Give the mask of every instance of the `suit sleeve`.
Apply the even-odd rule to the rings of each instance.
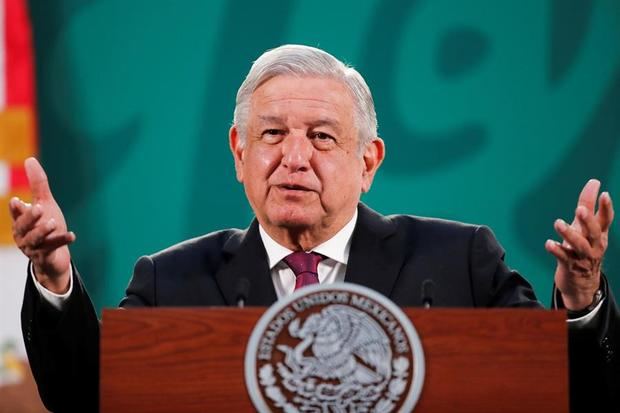
[[[475,229],[470,242],[470,273],[472,277],[472,287],[476,307],[527,307],[539,308],[543,305],[537,300],[531,284],[517,272],[509,268],[504,261],[505,253],[490,229],[484,226],[480,226]]]
[[[21,315],[23,336],[30,365],[43,403],[51,412],[98,412],[99,368],[99,322],[94,308],[77,270],[73,265],[73,291],[60,311],[41,296],[30,275],[27,279]],[[126,297],[121,301],[121,307],[155,306],[154,263],[149,257],[142,257],[136,264],[133,277],[127,289]]]
[[[584,328],[569,328],[569,356],[571,412],[608,411],[610,407],[614,409],[620,407],[620,362],[617,348],[620,344],[620,312],[615,298],[608,284],[606,277],[602,277],[602,288],[605,294],[605,298],[594,323],[590,323]],[[564,308],[559,292],[555,297],[559,307]]]
[[[62,310],[57,310],[41,296],[29,275],[27,279],[21,315],[23,336],[29,361],[43,403],[51,412],[94,412],[98,411],[99,337],[99,323],[93,306],[77,271],[74,266],[73,271],[73,291]]]

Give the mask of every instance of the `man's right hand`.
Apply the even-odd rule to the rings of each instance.
[[[46,289],[58,294],[62,294],[68,291],[70,285],[71,269],[71,261],[68,245],[76,239],[74,232],[67,232],[67,226],[62,212],[54,199],[50,190],[47,177],[44,170],[35,158],[28,158],[25,162],[25,168],[32,197],[32,204],[28,204],[17,198],[12,198],[9,203],[9,207],[13,223],[12,227],[14,241],[19,248],[32,262],[34,272],[37,279]]]

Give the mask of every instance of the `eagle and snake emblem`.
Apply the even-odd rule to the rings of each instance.
[[[386,333],[376,321],[363,312],[345,305],[332,305],[322,309],[320,313],[312,314],[302,322],[298,317],[290,323],[288,329],[290,336],[301,341],[294,346],[280,344],[276,347],[283,355],[283,361],[277,362],[276,369],[282,386],[294,395],[292,400],[300,411],[313,412],[355,412],[371,411],[388,387],[400,395],[404,389],[405,381],[397,377],[395,382],[392,371],[395,366],[402,377],[409,364],[405,358],[399,358],[393,363],[390,341]],[[380,410],[389,411],[391,403],[387,399],[382,403],[386,408]]]

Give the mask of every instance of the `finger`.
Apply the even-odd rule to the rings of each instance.
[[[555,221],[554,227],[555,229],[565,242],[569,244],[572,249],[580,256],[592,256],[592,249],[590,244],[586,238],[581,234],[581,232],[570,226],[564,221],[560,219]]]
[[[548,239],[545,244],[545,249],[553,255],[559,260],[563,262],[563,263],[567,263],[570,258],[567,252],[561,245],[559,242]]]
[[[33,202],[43,201],[52,198],[51,192],[49,187],[47,175],[37,159],[33,157],[30,157],[26,159],[24,164],[29,184],[33,199]]]
[[[57,249],[74,242],[76,238],[75,234],[72,232],[66,232],[61,234],[53,234],[49,235],[39,244],[37,248],[26,248],[26,252],[28,256],[44,257],[48,255]]]
[[[604,232],[608,231],[611,224],[614,218],[614,214],[613,205],[611,198],[608,192],[603,192],[599,199],[599,210],[597,213],[597,217],[602,231]]]
[[[64,232],[66,233],[51,236],[45,239],[39,248],[43,250],[47,253],[49,253],[56,249],[72,243],[76,240],[76,235],[72,232]]]
[[[17,197],[13,197],[9,202],[9,210],[13,221],[17,220],[18,217],[22,215],[25,210],[25,203],[22,201]]]
[[[590,243],[594,246],[598,246],[600,242],[601,234],[601,227],[598,220],[592,212],[585,207],[581,205],[576,209],[575,214],[580,224],[580,228],[582,233]]]
[[[597,198],[600,187],[600,181],[594,179],[590,179],[583,188],[579,196],[578,202],[578,206],[582,205],[589,209],[590,211],[594,212]]]
[[[35,250],[41,247],[47,236],[51,234],[57,227],[56,223],[54,219],[51,219],[44,224],[38,225],[24,236],[21,243],[21,246]]]
[[[26,206],[23,214],[14,222],[13,229],[16,234],[20,237],[24,237],[38,222],[42,215],[42,210],[41,205],[37,204],[33,206]]]

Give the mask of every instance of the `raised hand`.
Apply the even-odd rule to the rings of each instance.
[[[75,234],[67,231],[66,223],[62,212],[54,199],[50,190],[47,177],[44,170],[35,158],[28,158],[25,162],[25,167],[33,200],[31,204],[26,203],[17,198],[12,198],[9,203],[9,208],[13,222],[12,228],[14,241],[23,253],[31,260],[35,275],[40,283],[50,291],[61,294],[68,290],[70,278],[70,253],[67,245],[75,241]]]
[[[598,211],[596,211],[596,202],[601,182],[592,178],[584,187],[579,197],[574,219],[570,225],[560,219],[555,221],[554,228],[564,241],[561,243],[549,239],[545,245],[546,249],[557,258],[557,266],[555,274],[555,283],[562,295],[563,302],[568,310],[582,310],[592,303],[594,296],[600,285],[601,266],[604,255],[608,245],[608,234],[614,215],[611,197],[607,192],[603,192],[598,199]]]

